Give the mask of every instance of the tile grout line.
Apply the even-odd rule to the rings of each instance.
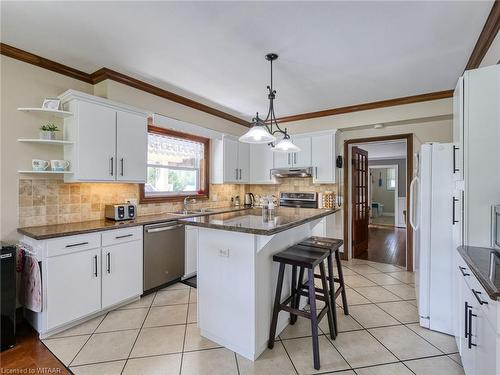
[[[140,328],[139,329],[136,337],[131,347],[128,355],[125,361],[125,363],[120,373],[120,375],[124,373],[123,372],[125,369],[129,360],[131,354],[139,336],[140,335],[145,322],[151,310],[152,305],[156,296],[157,292],[155,292],[155,296],[153,298],[146,314]]]
[[[189,303],[192,290],[191,286],[190,288],[189,286],[188,301],[188,308],[186,312],[185,323],[184,335],[183,339],[183,343],[181,353],[181,358],[179,370],[179,375],[181,375],[182,371],[183,361],[185,345],[187,329],[187,324],[189,313]]]
[[[287,349],[286,348],[280,335],[278,335],[278,339],[282,346],[293,368],[296,374],[297,375],[299,374],[297,369],[291,358],[290,354],[289,354]]]

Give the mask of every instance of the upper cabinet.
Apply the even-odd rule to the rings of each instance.
[[[235,138],[231,136],[223,135],[221,139],[211,139],[211,183],[217,184],[226,183],[249,183],[250,175],[250,145],[240,142]]]
[[[76,142],[73,146],[65,146],[65,159],[69,161],[74,175],[66,175],[64,180],[68,182],[81,181],[96,181],[145,182],[146,178],[147,150],[147,113],[137,109],[101,98],[71,90],[68,90],[60,96],[64,109],[73,113],[75,115],[64,120],[65,139]]]
[[[273,167],[274,152],[272,152],[272,148],[267,144],[251,144],[250,147],[250,184],[271,184],[276,183],[275,178],[271,175],[271,171]]]
[[[279,152],[274,153],[274,168],[288,168],[311,167],[311,137],[307,135],[305,136],[298,136],[296,137],[292,136],[292,142],[301,149],[297,152],[291,152],[287,153]]]
[[[336,183],[335,162],[336,152],[335,147],[336,141],[334,132],[329,133],[321,134],[316,134],[311,136],[311,164],[313,167],[313,183]]]

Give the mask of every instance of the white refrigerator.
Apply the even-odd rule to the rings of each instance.
[[[449,334],[453,333],[452,318],[452,300],[453,226],[459,213],[455,211],[456,202],[453,198],[454,183],[453,176],[453,144],[430,143],[421,145],[420,152],[416,155],[417,173],[410,186],[410,223],[414,231],[414,260],[416,276],[415,284],[420,321],[420,325],[427,328]]]

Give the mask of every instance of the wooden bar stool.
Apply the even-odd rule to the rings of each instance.
[[[322,249],[329,252],[329,256],[327,257],[328,273],[327,279],[329,283],[329,286],[332,306],[335,306],[336,299],[341,295],[344,314],[349,315],[348,308],[345,285],[339,251],[340,246],[343,244],[343,240],[339,239],[313,236],[297,244],[300,246]],[[335,335],[338,333],[336,310],[335,308],[333,312],[334,329]],[[335,258],[338,277],[334,278],[332,254]],[[335,282],[339,283],[339,287],[335,289],[334,281]],[[315,278],[320,278],[320,274],[315,274]],[[302,280],[299,275],[299,283]]]
[[[279,262],[279,270],[273,312],[269,335],[268,348],[272,349],[274,345],[275,340],[278,315],[281,310],[286,311],[290,313],[290,321],[293,325],[298,315],[311,320],[311,325],[314,369],[319,370],[320,366],[318,332],[318,325],[322,318],[327,315],[331,335],[334,336],[333,312],[327,279],[324,265],[324,261],[328,256],[328,252],[318,248],[294,245],[283,251],[273,256],[273,261]],[[285,268],[286,265],[292,265],[292,276],[291,295],[281,303],[281,297]],[[308,292],[303,292],[301,288],[297,288],[297,267],[300,267],[300,272],[303,278],[304,270],[307,270],[309,280],[313,280],[308,285]],[[299,309],[299,305],[295,303],[298,299],[296,297],[303,293],[309,298],[310,304],[310,312],[304,311]],[[322,285],[322,289],[315,288],[314,281],[314,268],[319,265],[320,277]],[[325,302],[325,306],[318,315],[316,305],[317,298]],[[317,290],[322,292],[317,294]]]

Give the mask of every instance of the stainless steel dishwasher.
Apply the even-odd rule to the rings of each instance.
[[[172,281],[179,279],[184,275],[185,257],[185,230],[184,225],[176,222],[167,222],[158,224],[144,225],[144,233],[143,290],[146,291],[157,288]]]

